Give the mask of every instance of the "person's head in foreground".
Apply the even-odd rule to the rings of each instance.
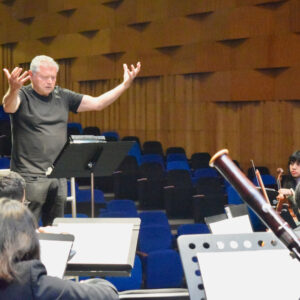
[[[14,280],[20,280],[18,272],[15,266],[18,262],[35,259],[39,259],[40,253],[39,242],[36,233],[36,225],[35,220],[30,211],[21,202],[7,198],[0,198],[0,274],[0,285],[2,286],[9,283]]]

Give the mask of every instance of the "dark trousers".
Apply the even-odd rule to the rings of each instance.
[[[67,182],[65,178],[60,179],[52,178],[41,177],[31,176],[23,176],[26,182],[25,197],[28,202],[29,200],[29,208],[34,215],[39,224],[40,219],[42,220],[43,226],[52,225],[53,220],[57,217],[64,217],[64,211],[65,203],[67,196]]]

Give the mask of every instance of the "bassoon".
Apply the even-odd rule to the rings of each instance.
[[[297,258],[300,262],[300,240],[289,224],[285,221],[265,199],[261,193],[257,189],[254,185],[238,167],[229,156],[229,153],[227,149],[223,149],[215,154],[210,160],[209,165],[216,168],[222,175],[236,190],[241,197],[248,205],[256,213],[266,226],[270,228],[273,232],[291,252],[292,256]]]

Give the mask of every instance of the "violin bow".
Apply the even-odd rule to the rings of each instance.
[[[262,191],[262,193],[267,203],[271,205],[270,201],[267,194],[265,187],[260,174],[259,170],[255,168],[254,162],[255,161],[251,160],[252,166],[253,167],[256,178],[257,181]]]

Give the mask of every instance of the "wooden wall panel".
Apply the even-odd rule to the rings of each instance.
[[[17,65],[27,66],[34,55],[47,54],[57,59],[62,66],[57,83],[85,94],[99,95],[120,83],[122,79],[122,64],[142,61],[142,71],[130,89],[117,101],[102,112],[89,112],[70,115],[70,121],[81,122],[83,126],[98,126],[103,130],[117,130],[121,136],[138,135],[142,142],[148,140],[160,140],[165,148],[172,146],[183,146],[189,156],[194,152],[208,151],[212,154],[222,148],[228,148],[232,157],[240,162],[245,171],[250,165],[250,158],[258,165],[266,165],[274,172],[278,166],[284,167],[291,152],[300,148],[300,130],[298,125],[300,118],[300,96],[299,79],[300,45],[299,0],[141,0],[108,1],[104,0],[21,0],[12,1],[10,5],[0,2],[0,26],[1,66],[11,68]],[[0,80],[1,97],[7,89],[7,82],[1,73]]]

